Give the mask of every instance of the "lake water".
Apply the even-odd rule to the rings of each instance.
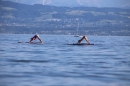
[[[32,34],[1,34],[0,37],[0,86],[130,86],[130,36],[88,36],[90,42],[96,44],[94,45],[85,46],[69,45],[65,45],[68,43],[76,43],[79,38],[77,38],[71,35],[40,35],[41,39],[43,40],[44,44],[36,44],[18,43],[18,41],[27,42],[34,35]]]

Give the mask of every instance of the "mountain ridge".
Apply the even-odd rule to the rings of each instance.
[[[111,0],[61,0],[63,1],[59,0],[14,0],[16,1],[12,0],[3,0],[6,1],[11,1],[20,3],[33,5],[34,4],[50,5],[53,6],[62,6],[73,7],[77,6],[76,7],[80,6],[95,7],[113,7],[126,8],[130,8],[130,1],[126,0],[113,0],[115,1]]]
[[[19,34],[26,33],[37,33],[35,32],[46,34],[74,34],[76,27],[77,29],[77,24],[79,24],[79,30],[81,34],[98,35],[130,35],[129,26],[130,28],[130,19],[129,17],[130,13],[130,9],[112,8],[107,8],[87,7],[63,7],[52,6],[37,4],[33,5],[21,4],[8,1],[0,1],[0,33],[21,33]]]

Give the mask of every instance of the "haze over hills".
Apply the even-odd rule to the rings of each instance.
[[[19,34],[26,33],[33,33],[52,34],[75,34],[77,26],[79,28],[79,32],[80,34],[95,35],[130,35],[130,9],[112,8],[108,8],[86,7],[62,7],[43,5],[39,4],[31,5],[16,3],[8,1],[0,1],[0,33],[21,33]],[[79,27],[78,25],[79,23]]]
[[[34,4],[41,4],[46,5],[61,6],[70,6],[68,7],[80,6],[95,7],[114,7],[125,8],[123,7],[127,8],[125,7],[130,7],[130,0],[3,0],[6,1],[11,1],[20,3],[33,5]]]

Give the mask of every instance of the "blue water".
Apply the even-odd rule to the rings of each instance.
[[[44,44],[34,44],[18,43],[18,41],[28,42],[27,41],[34,35],[30,34],[1,34],[0,37],[0,86],[130,86],[130,36],[88,36],[90,42],[96,44],[94,45],[85,46],[69,45],[65,45],[68,43],[76,43],[79,38],[74,37],[71,35],[40,35],[41,39],[43,40]]]

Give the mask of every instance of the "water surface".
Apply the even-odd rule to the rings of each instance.
[[[44,44],[36,44],[18,43],[18,41],[20,41],[27,42],[34,35],[30,34],[1,34],[0,40],[0,86],[129,86],[130,84],[130,36],[88,36],[90,42],[96,44],[94,45],[86,46],[68,45],[65,44],[69,43],[76,43],[79,38],[75,38],[74,36],[70,35],[40,35],[41,39],[43,40]]]

